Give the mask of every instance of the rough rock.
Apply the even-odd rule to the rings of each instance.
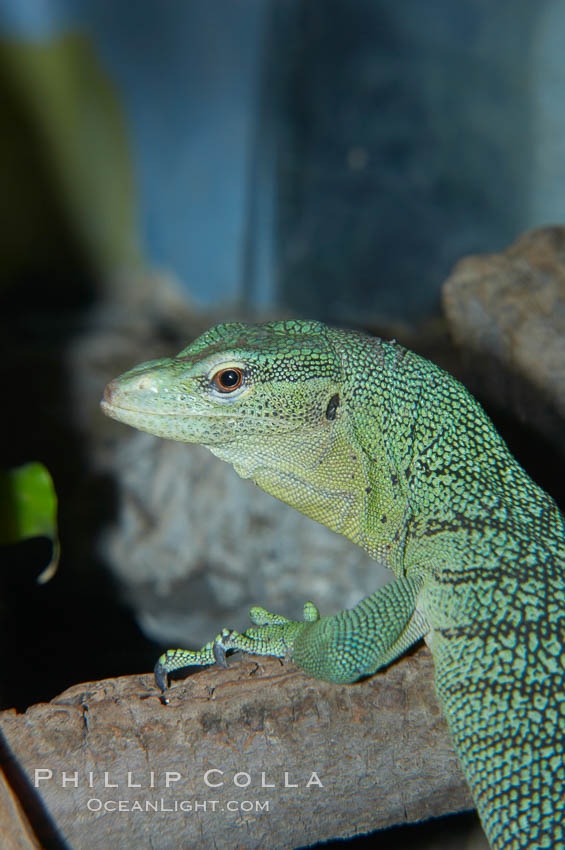
[[[563,452],[565,429],[565,227],[556,225],[527,232],[501,253],[467,257],[458,263],[443,287],[443,304],[454,341],[465,350],[472,365],[476,386],[472,387],[488,397],[501,409],[508,409],[543,433]]]

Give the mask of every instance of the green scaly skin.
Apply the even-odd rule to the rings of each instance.
[[[169,650],[156,663],[156,681],[164,691],[168,672],[185,666],[224,663],[227,651],[239,650],[282,657],[288,655],[307,673],[333,682],[351,682],[384,666],[424,635],[434,656],[437,693],[492,848],[565,848],[565,537],[563,520],[554,502],[519,466],[481,408],[457,381],[432,364],[397,344],[313,322],[288,321],[255,326],[233,323],[211,329],[175,357],[142,364],[109,384],[102,409],[114,418],[166,438],[202,444],[268,492],[358,544],[393,571],[397,579],[346,611],[321,619],[314,605],[307,603],[303,622],[294,622],[255,607],[250,614],[254,625],[242,634],[226,629],[199,651]]]

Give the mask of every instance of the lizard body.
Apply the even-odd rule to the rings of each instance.
[[[434,656],[436,689],[489,841],[494,849],[565,848],[565,527],[554,501],[520,467],[480,406],[454,377],[396,343],[311,322],[289,321],[254,326],[232,323],[212,328],[175,357],[139,365],[107,386],[103,408],[111,417],[163,437],[202,444],[266,490],[314,519],[351,539],[393,571],[396,579],[345,612],[322,618],[312,603],[306,603],[301,623],[253,607],[252,626],[243,634],[225,629],[200,651],[168,650],[156,665],[156,681],[164,689],[168,672],[189,665],[223,662],[229,649],[292,657],[308,674],[335,682],[351,682],[387,664],[424,636]]]

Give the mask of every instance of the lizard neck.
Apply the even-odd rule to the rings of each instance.
[[[359,518],[359,507],[363,500],[361,496],[367,483],[362,454],[351,442],[342,421],[335,423],[328,423],[328,427],[303,428],[298,432],[266,438],[248,438],[242,443],[207,447],[217,456],[231,463],[240,477],[249,478],[265,491],[317,521],[357,542],[362,524]]]
[[[406,511],[406,502],[393,469],[387,465],[387,475],[379,472],[387,464],[383,451],[378,465],[367,453],[357,438],[344,398],[339,417],[325,428],[318,426],[277,437],[248,438],[243,442],[207,446],[212,453],[231,464],[241,477],[249,478],[267,492],[332,530],[343,535],[362,548],[373,558],[395,571],[396,563],[401,564],[403,544],[402,533]]]
[[[562,539],[563,520],[553,500],[536,485],[517,462],[481,407],[458,381],[436,366],[397,345],[363,337],[357,349],[344,345],[345,372],[366,377],[352,388],[350,405],[355,433],[365,455],[372,460],[369,475],[373,477],[375,500],[366,518],[367,531],[379,536],[378,519],[381,510],[390,518],[401,554],[404,572],[409,574],[426,564],[437,575],[476,575],[499,571],[501,561],[509,560],[505,572],[524,568],[527,557],[516,558],[516,551],[523,551],[522,541],[536,541],[535,553],[531,553],[532,570],[539,568],[539,562],[556,555],[555,539]],[[346,363],[354,355],[357,365]]]

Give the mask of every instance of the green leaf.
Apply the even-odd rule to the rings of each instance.
[[[59,557],[59,546],[57,528],[57,499],[52,479],[44,465],[38,462],[32,462],[14,469],[0,472],[0,544],[9,544],[35,537],[45,536],[51,539],[53,546],[52,560],[38,578],[41,583],[48,581],[54,574],[57,568]]]

